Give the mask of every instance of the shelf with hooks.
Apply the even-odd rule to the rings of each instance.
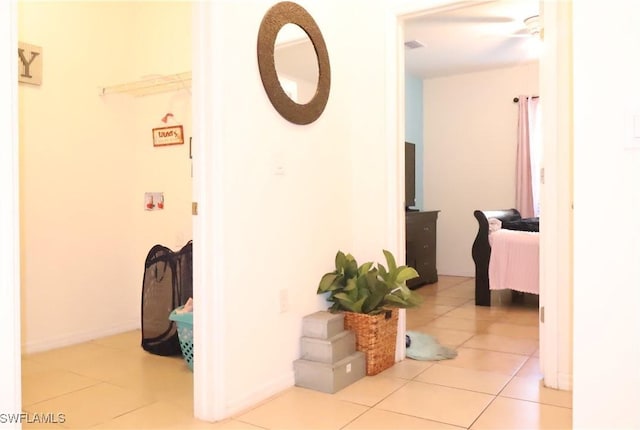
[[[191,87],[192,74],[190,71],[181,73],[165,75],[155,75],[131,82],[116,85],[100,87],[100,96],[111,94],[129,94],[135,96],[141,96],[185,89],[190,91]]]

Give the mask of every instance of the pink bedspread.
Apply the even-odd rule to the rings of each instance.
[[[539,294],[539,233],[501,229],[490,234],[489,239],[491,247],[491,255],[489,265],[489,274],[490,290],[496,290],[509,289],[528,293]]]

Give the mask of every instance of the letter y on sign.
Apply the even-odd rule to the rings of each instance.
[[[42,79],[42,48],[38,46],[23,43],[19,41],[18,50],[18,69],[19,77],[18,75],[19,82],[22,82],[37,85],[41,85]]]

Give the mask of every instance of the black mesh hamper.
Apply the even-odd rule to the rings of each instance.
[[[146,256],[142,292],[141,309],[142,345],[143,349],[151,353],[164,356],[181,354],[181,350],[175,322],[169,320],[170,313],[179,306],[185,303],[188,298],[192,296],[192,245],[191,240],[177,253],[162,245],[154,245]]]

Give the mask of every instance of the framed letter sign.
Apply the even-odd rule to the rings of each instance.
[[[184,143],[183,130],[182,124],[177,126],[171,126],[167,127],[155,128],[152,130],[153,134],[153,145],[156,146],[179,145]]]

